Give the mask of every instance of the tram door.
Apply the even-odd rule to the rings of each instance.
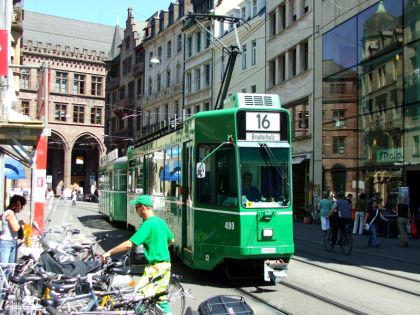
[[[193,164],[193,147],[192,142],[187,142],[183,144],[182,157],[183,165],[182,188],[182,199],[183,203],[182,212],[182,239],[183,257],[187,259],[189,255],[191,257],[193,250],[193,237],[194,217],[192,205],[192,193]]]

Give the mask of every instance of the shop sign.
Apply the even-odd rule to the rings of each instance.
[[[376,160],[379,162],[399,162],[403,161],[403,153],[401,148],[393,148],[395,149],[391,149],[377,150],[376,156]]]

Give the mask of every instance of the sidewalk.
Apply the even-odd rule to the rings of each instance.
[[[400,242],[398,238],[377,237],[381,245],[379,248],[367,248],[368,236],[366,233],[365,235],[353,235],[353,252],[361,251],[380,256],[393,258],[393,259],[397,258],[400,260],[416,263],[420,265],[420,238],[408,238],[408,247],[404,248],[400,247]],[[311,242],[322,243],[324,233],[321,229],[320,224],[304,224],[298,221],[294,221],[294,236],[295,240],[302,240],[306,242]],[[298,245],[295,249],[299,249]]]

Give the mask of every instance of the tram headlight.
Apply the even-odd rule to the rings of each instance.
[[[263,229],[263,237],[267,238],[271,238],[273,235],[273,230],[271,229]]]

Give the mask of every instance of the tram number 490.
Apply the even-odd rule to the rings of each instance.
[[[235,228],[235,223],[233,222],[228,222],[230,221],[226,222],[225,223],[225,229],[228,230],[234,230]]]

